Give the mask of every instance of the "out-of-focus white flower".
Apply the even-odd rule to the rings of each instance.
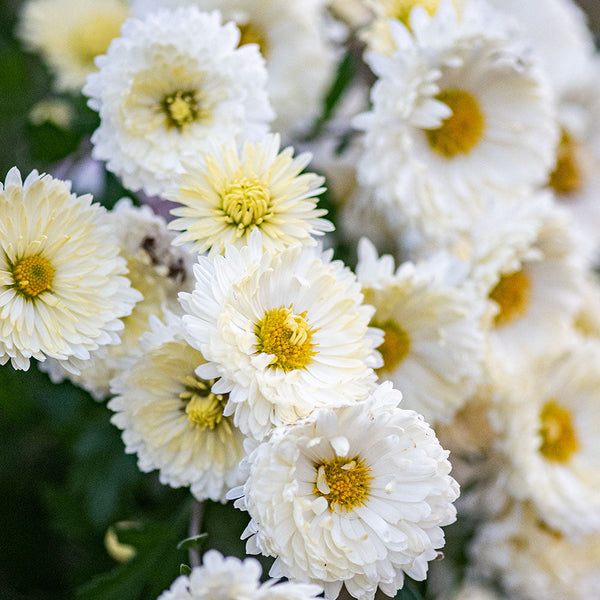
[[[190,486],[192,494],[199,500],[225,501],[226,491],[243,481],[238,465],[244,455],[243,436],[223,412],[228,396],[210,392],[213,381],[203,380],[195,375],[195,369],[205,362],[200,352],[190,347],[184,339],[179,318],[167,313],[165,324],[155,318],[151,319],[151,330],[140,339],[141,353],[120,376],[113,380],[111,388],[115,396],[108,405],[115,413],[111,420],[121,430],[126,452],[137,454],[139,467],[144,473],[158,468],[160,481],[173,487]]]
[[[234,143],[216,148],[205,155],[202,163],[189,164],[189,171],[182,175],[177,191],[170,192],[165,196],[185,206],[171,211],[177,218],[169,224],[169,228],[185,232],[176,237],[174,244],[191,243],[200,252],[210,251],[208,255],[221,254],[229,244],[240,246],[247,244],[250,233],[255,229],[260,229],[265,250],[274,252],[296,243],[315,244],[313,236],[333,230],[333,224],[319,217],[326,215],[326,210],[316,208],[317,196],[324,191],[323,178],[311,173],[300,174],[311,159],[310,154],[306,153],[294,158],[291,146],[279,153],[280,141],[279,135],[269,135],[261,142],[254,144],[246,142],[240,152]]]
[[[216,549],[204,553],[202,566],[193,568],[190,574],[178,577],[169,589],[161,594],[157,600],[213,600],[217,598],[221,600],[273,600],[316,600],[322,589],[317,585],[275,581],[271,580],[261,583],[262,567],[255,558],[247,558],[242,561],[234,557],[223,557]]]
[[[92,202],[91,195],[77,196],[71,193],[69,183],[32,171],[23,184],[20,173],[15,166],[7,175],[4,187],[0,184],[0,326],[0,365],[10,360],[16,369],[28,369],[30,357],[42,361],[49,357],[60,360],[65,369],[77,373],[82,361],[87,360],[91,352],[103,346],[119,343],[119,331],[123,329],[122,318],[131,313],[132,307],[142,296],[130,286],[125,261],[118,255],[119,247],[114,233],[106,222],[104,208]]]
[[[269,434],[274,426],[290,424],[321,406],[331,406],[332,402],[353,403],[363,399],[376,378],[372,367],[380,366],[380,356],[373,350],[381,340],[380,332],[367,327],[374,309],[362,304],[363,297],[355,275],[339,261],[332,261],[332,252],[322,253],[318,247],[295,246],[277,253],[263,252],[261,234],[256,230],[250,237],[248,246],[226,248],[225,256],[201,257],[194,269],[197,284],[192,294],[179,294],[185,313],[183,321],[189,343],[200,350],[208,362],[197,373],[205,379],[218,379],[212,390],[216,393],[230,393],[225,415],[234,414],[234,423],[245,433],[259,439]]]
[[[113,38],[118,37],[121,26],[128,16],[128,8],[126,0],[96,0],[92,2],[85,0],[28,0],[24,5],[17,32],[24,43],[29,49],[40,52],[56,77],[55,84],[58,90],[80,92],[88,74],[96,70],[94,62],[95,57],[106,52]]]
[[[558,131],[550,88],[533,55],[494,12],[487,11],[478,3],[469,3],[458,20],[450,0],[443,0],[431,18],[425,10],[414,9],[411,33],[399,21],[389,22],[397,49],[391,54],[367,53],[366,60],[379,78],[372,90],[373,111],[357,116],[355,125],[365,131],[364,141],[365,151],[359,163],[359,182],[376,187],[376,199],[431,239],[445,241],[458,231],[466,232],[483,209],[482,194],[493,190],[508,197],[517,189],[544,183],[554,163]]]
[[[237,49],[240,33],[233,24],[222,25],[219,13],[201,13],[195,6],[150,14],[145,20],[128,19],[123,26],[121,37],[114,40],[106,55],[97,58],[98,72],[90,74],[83,91],[90,98],[89,105],[100,113],[101,124],[92,137],[95,158],[107,161],[107,168],[121,177],[126,187],[135,191],[143,188],[148,195],[161,194],[177,180],[177,176],[183,172],[181,160],[196,158],[204,153],[212,142],[236,137],[254,139],[266,134],[268,121],[273,117],[265,88],[267,77],[265,66],[256,46],[246,45]]]
[[[406,407],[421,413],[429,423],[449,422],[454,414],[473,393],[481,380],[485,346],[481,319],[486,307],[484,298],[467,287],[455,285],[450,281],[450,273],[462,267],[445,254],[439,254],[436,258],[418,263],[403,262],[395,272],[393,257],[386,255],[379,258],[374,246],[364,237],[359,244],[359,261],[356,273],[365,293],[365,301],[376,309],[371,325],[384,330],[384,342],[378,349],[383,357],[384,365],[377,371],[381,379],[391,379],[396,387],[402,391]]]
[[[246,530],[248,552],[277,556],[270,575],[287,577],[294,581],[316,582],[324,586],[326,599],[336,599],[343,583],[351,595],[360,599],[373,599],[377,588],[392,598],[403,585],[405,573],[417,580],[425,579],[429,561],[436,557],[445,540],[441,527],[455,521],[454,501],[458,495],[458,484],[449,476],[450,464],[433,431],[417,413],[397,407],[402,395],[388,381],[357,405],[336,409],[322,408],[292,427],[276,429],[268,441],[261,444],[249,455],[249,478],[243,487],[232,490],[228,497],[239,497],[235,505],[249,512],[252,519]]]

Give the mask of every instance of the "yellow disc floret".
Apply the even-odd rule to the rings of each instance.
[[[410,351],[410,339],[406,331],[396,322],[389,320],[381,324],[376,322],[371,325],[384,331],[384,342],[377,348],[382,356],[384,363],[382,367],[378,369],[378,372],[392,372],[403,361]]]
[[[164,97],[161,105],[166,115],[167,123],[167,128],[176,128],[181,131],[187,125],[193,122],[199,117],[200,113],[198,102],[196,96],[196,92],[192,90],[178,90]]]
[[[539,432],[542,438],[542,442],[539,448],[540,453],[548,460],[563,463],[568,461],[578,448],[578,442],[575,430],[573,426],[571,414],[567,409],[559,405],[554,398],[544,404],[540,416],[541,426]]]
[[[232,182],[228,184],[221,193],[222,207],[226,222],[235,226],[242,231],[261,224],[267,218],[271,216],[270,207],[270,194],[269,189],[256,175],[247,176],[240,172]]]
[[[213,430],[223,422],[228,421],[223,415],[223,410],[228,399],[228,395],[216,394],[211,391],[212,386],[216,380],[205,381],[195,376],[186,376],[182,381],[185,387],[185,391],[180,394],[179,398],[185,402],[185,412],[190,423],[201,430]]]
[[[273,368],[279,367],[285,371],[289,371],[306,367],[318,352],[313,348],[317,345],[312,342],[312,337],[316,329],[311,329],[306,319],[306,311],[300,314],[295,314],[290,308],[282,307],[266,310],[264,317],[255,327],[255,332],[257,339],[256,349],[258,353],[262,352],[275,355],[269,366]]]
[[[437,9],[439,4],[439,0],[385,0],[384,7],[386,17],[396,19],[402,22],[405,26],[410,28],[409,21],[410,13],[415,6],[420,6],[426,10],[429,15],[433,16]]]
[[[353,458],[336,457],[332,460],[315,465],[316,473],[316,479],[313,493],[321,497],[325,497],[328,503],[329,510],[333,511],[337,505],[340,509],[347,512],[359,506],[366,504],[370,489],[370,484],[373,478],[370,469],[366,464],[365,460],[357,456]]]
[[[447,105],[453,113],[444,120],[439,128],[425,130],[428,142],[433,150],[446,158],[452,158],[458,155],[468,154],[482,139],[485,126],[485,119],[478,102],[474,95],[462,89],[446,89],[436,95],[435,99]]]
[[[530,277],[523,271],[517,271],[510,274],[501,276],[499,281],[489,294],[489,298],[498,304],[499,310],[495,317],[495,325],[505,325],[523,316],[527,311],[530,301],[530,296],[531,284]]]
[[[560,142],[557,149],[557,159],[555,167],[549,178],[549,184],[558,194],[565,195],[573,194],[581,189],[582,185],[582,175],[580,166],[579,149],[577,142],[563,129]]]
[[[54,270],[50,262],[46,259],[39,255],[35,255],[20,260],[13,266],[12,270],[15,286],[18,292],[28,298],[34,298],[43,292],[50,289],[53,281],[54,274]]]

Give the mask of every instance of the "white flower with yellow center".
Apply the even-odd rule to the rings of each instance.
[[[155,318],[151,319],[152,330],[143,335],[140,341],[142,352],[119,377],[113,380],[111,387],[115,397],[107,404],[114,414],[111,420],[121,430],[127,453],[137,453],[139,470],[147,472],[158,468],[160,481],[173,487],[190,486],[192,494],[200,501],[209,498],[215,501],[224,501],[227,490],[243,481],[238,466],[244,455],[243,442],[244,437],[223,412],[228,399],[226,394],[212,393],[211,387],[215,381],[201,379],[195,373],[196,368],[205,362],[201,353],[190,347],[184,339],[179,318],[167,313],[165,324]]]
[[[249,245],[238,249],[232,246],[226,249],[225,256],[201,257],[194,269],[197,283],[192,294],[179,294],[185,313],[183,321],[189,343],[200,350],[208,362],[198,373],[206,379],[219,379],[213,388],[214,393],[229,393],[225,414],[234,416],[234,423],[245,433],[260,440],[269,434],[274,426],[290,424],[308,415],[316,408],[338,402],[351,404],[363,398],[375,381],[374,367],[380,366],[380,357],[373,349],[381,341],[380,332],[367,327],[374,309],[361,303],[363,299],[357,279],[340,261],[331,261],[331,252],[322,253],[318,247],[295,246],[277,253],[263,252],[261,235],[256,231],[250,236]]]
[[[269,440],[259,445],[248,457],[249,477],[244,486],[230,492],[229,497],[238,499],[234,506],[248,511],[252,519],[243,536],[248,538],[247,551],[277,557],[270,574],[287,577],[292,581],[315,582],[324,587],[326,599],[336,599],[343,583],[351,595],[362,600],[372,600],[378,587],[391,598],[403,585],[405,573],[417,580],[425,579],[429,560],[435,559],[445,540],[440,526],[454,522],[456,512],[452,503],[458,496],[458,484],[449,476],[450,464],[433,431],[416,412],[398,408],[402,395],[388,381],[357,405],[337,409],[323,408],[291,427],[276,429]],[[334,403],[337,394],[331,391]]]
[[[481,319],[486,307],[484,298],[450,281],[450,273],[461,268],[457,261],[452,261],[448,255],[442,254],[426,262],[404,263],[394,272],[393,258],[388,255],[378,258],[376,250],[367,238],[360,240],[357,276],[363,287],[366,302],[376,307],[372,325],[384,331],[384,342],[378,349],[382,355],[384,365],[377,371],[380,379],[390,379],[403,394],[405,406],[422,414],[429,423],[449,422],[454,414],[473,393],[481,380],[485,346]]]
[[[324,191],[323,178],[311,173],[300,174],[311,159],[310,154],[306,153],[294,158],[291,146],[279,153],[280,141],[279,135],[269,135],[261,142],[254,144],[247,141],[239,152],[235,144],[223,146],[205,154],[203,163],[190,164],[189,169],[181,178],[178,190],[167,194],[167,197],[185,206],[171,211],[177,218],[168,225],[172,229],[185,231],[174,240],[175,245],[190,242],[200,253],[209,250],[209,254],[222,254],[228,245],[240,246],[247,244],[250,233],[255,229],[261,230],[265,250],[275,252],[295,243],[314,244],[313,235],[320,235],[333,229],[333,224],[319,217],[326,215],[326,210],[316,208],[317,196]]]
[[[58,90],[80,92],[89,73],[96,71],[94,60],[96,56],[104,54],[112,40],[119,36],[121,26],[128,16],[128,6],[126,0],[96,0],[92,3],[88,0],[30,0],[24,3],[17,33],[29,49],[40,52],[56,77],[55,83]]]
[[[479,3],[469,4],[459,21],[450,1],[442,0],[432,17],[422,9],[410,32],[398,21],[389,22],[397,49],[390,55],[368,52],[366,60],[379,78],[372,89],[373,110],[357,117],[354,124],[364,131],[364,153],[359,162],[359,182],[375,187],[377,201],[385,204],[390,213],[398,213],[410,225],[432,240],[444,240],[457,231],[467,231],[483,209],[481,195],[485,190],[493,189],[510,196],[515,189],[544,183],[553,165],[558,132],[549,85],[531,53],[493,14],[485,11]]]
[[[499,520],[486,523],[478,530],[475,540],[470,549],[471,561],[470,570],[474,578],[486,578],[500,583],[507,597],[523,600],[588,600],[596,597],[600,588],[600,536],[590,533],[577,542],[573,542],[543,521],[529,504],[517,505],[508,515]]]
[[[237,49],[240,33],[233,24],[222,25],[219,13],[201,13],[195,6],[150,14],[145,20],[128,19],[122,29],[121,37],[113,41],[106,55],[97,58],[99,72],[90,75],[83,92],[90,97],[89,105],[100,113],[101,124],[92,137],[94,157],[108,162],[106,167],[121,177],[126,187],[135,191],[143,188],[149,195],[160,194],[175,183],[179,174],[184,172],[180,161],[200,157],[213,141],[228,141],[233,138],[257,139],[268,131],[267,123],[273,116],[265,88],[267,77],[265,66],[256,46],[246,45]]]
[[[195,255],[183,248],[175,248],[171,245],[174,235],[167,230],[167,224],[163,218],[153,213],[149,207],[134,207],[128,198],[122,198],[106,216],[116,232],[122,255],[126,260],[132,287],[141,293],[143,297],[134,307],[130,315],[123,319],[124,327],[119,345],[107,347],[104,351],[96,352],[81,367],[79,375],[72,375],[62,368],[60,361],[48,360],[40,368],[48,372],[54,382],[60,382],[66,377],[90,392],[98,400],[105,400],[110,394],[110,381],[127,367],[127,361],[140,353],[139,337],[150,329],[149,320],[151,314],[163,319],[165,311],[181,313],[177,295],[181,291],[190,291],[193,287],[192,265]]]
[[[499,436],[498,443],[508,461],[504,471],[510,493],[518,499],[532,500],[542,520],[565,536],[575,539],[593,532],[600,533],[600,440],[597,433],[600,426],[600,405],[597,400],[600,387],[600,346],[597,340],[579,340],[562,351],[525,366],[531,372],[520,375],[514,388],[498,395],[495,410]]]
[[[321,587],[311,584],[301,584],[268,580],[261,584],[262,567],[255,558],[247,558],[242,561],[235,557],[223,557],[217,550],[210,550],[204,554],[201,566],[193,568],[190,574],[178,577],[169,589],[160,595],[157,600],[239,600],[317,600],[321,591]]]
[[[171,8],[179,6],[195,6],[204,11],[220,10],[224,21],[233,21],[241,31],[240,46],[248,43],[257,44],[265,60],[269,77],[267,87],[276,116],[273,128],[284,133],[310,125],[322,109],[322,100],[331,79],[334,75],[336,57],[333,46],[328,40],[325,22],[325,0],[214,0],[132,0],[131,12],[136,16],[144,16],[161,8]]]
[[[89,359],[91,352],[103,346],[119,343],[119,331],[123,329],[122,318],[129,314],[141,295],[130,286],[125,262],[119,255],[119,246],[112,227],[106,223],[105,209],[98,204],[93,204],[91,195],[77,196],[70,192],[70,184],[32,171],[23,184],[18,168],[12,168],[7,176],[4,187],[0,184],[0,315],[0,365],[10,360],[16,369],[28,369],[30,357],[42,361],[49,357],[59,359],[65,368],[76,373],[82,361]]]

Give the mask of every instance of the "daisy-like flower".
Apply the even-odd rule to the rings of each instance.
[[[378,587],[391,598],[403,585],[405,573],[417,580],[425,579],[428,561],[436,557],[445,540],[441,527],[455,521],[454,501],[458,496],[458,484],[449,476],[450,464],[433,431],[416,412],[398,408],[401,394],[387,381],[359,404],[336,409],[322,408],[294,426],[275,430],[271,438],[257,447],[248,457],[250,475],[245,485],[230,492],[229,497],[239,497],[234,506],[248,511],[252,519],[243,537],[249,537],[247,551],[277,557],[270,574],[287,577],[293,581],[317,582],[324,587],[326,599],[336,599],[343,583],[351,595],[362,600],[372,599]]]
[[[177,218],[169,224],[170,229],[185,231],[174,240],[175,244],[191,242],[200,253],[210,250],[209,255],[222,254],[228,245],[240,246],[247,244],[250,233],[255,229],[261,230],[265,250],[276,252],[297,242],[305,244],[315,243],[312,236],[333,230],[333,224],[321,218],[327,211],[316,208],[317,196],[324,191],[323,178],[311,173],[300,174],[312,156],[306,153],[294,158],[291,146],[279,153],[280,141],[279,135],[269,135],[261,142],[254,144],[246,142],[240,152],[234,142],[205,154],[203,164],[196,163],[181,178],[177,192],[167,193],[167,197],[185,206],[171,211]]]
[[[379,78],[372,90],[373,111],[357,116],[355,125],[365,131],[364,141],[365,151],[359,163],[359,182],[376,187],[377,201],[386,204],[390,212],[399,212],[404,220],[430,238],[444,241],[456,231],[467,231],[482,210],[481,193],[488,189],[512,193],[515,189],[544,183],[553,165],[558,134],[554,105],[549,86],[535,58],[499,17],[479,3],[469,3],[458,18],[450,0],[442,0],[432,17],[417,6],[411,14],[420,17],[412,20],[412,34],[400,21],[389,21],[396,48],[393,54],[367,53],[366,60]]]
[[[500,391],[494,408],[495,420],[498,431],[498,445],[507,459],[507,464],[503,470],[510,494],[519,499],[532,501],[541,517],[547,524],[573,539],[600,531],[600,443],[597,433],[600,423],[600,407],[596,398],[600,383],[600,346],[597,340],[579,340],[560,352],[555,352],[549,357],[527,364],[530,372],[519,375],[515,387]]]
[[[32,171],[23,184],[19,171],[15,166],[7,175],[4,187],[0,186],[0,328],[0,365],[10,360],[16,369],[28,369],[30,357],[42,361],[49,357],[59,359],[66,369],[76,373],[80,361],[88,359],[92,351],[102,346],[119,343],[118,332],[124,328],[121,318],[129,314],[141,295],[130,287],[125,261],[120,257],[116,236],[104,219],[105,209],[97,204],[93,204],[91,195],[77,196],[71,193],[69,183]]]
[[[374,367],[380,366],[380,358],[373,348],[381,341],[380,332],[367,327],[374,309],[363,304],[359,285],[353,273],[340,262],[331,260],[331,252],[322,253],[318,247],[295,246],[277,253],[263,252],[261,234],[257,230],[250,236],[249,245],[242,248],[228,247],[224,256],[202,257],[194,268],[197,283],[192,294],[179,294],[185,313],[183,321],[189,343],[200,351],[208,362],[197,372],[205,379],[219,379],[213,387],[214,393],[229,394],[225,415],[234,414],[234,423],[246,434],[262,440],[274,426],[289,424],[309,414],[317,407],[330,406],[334,400],[349,404],[361,400],[375,381]]]
[[[273,116],[265,88],[267,77],[265,66],[256,46],[250,44],[237,49],[240,33],[234,24],[221,25],[219,12],[201,13],[195,6],[153,13],[144,20],[131,18],[123,25],[121,37],[113,41],[106,55],[97,58],[98,72],[90,75],[83,91],[90,98],[89,105],[100,113],[101,124],[92,137],[94,157],[107,161],[107,168],[120,176],[127,187],[135,191],[141,189],[150,195],[162,194],[183,171],[181,160],[201,156],[207,149],[210,141],[228,140],[236,137],[254,139],[267,133],[267,123]]]
[[[543,521],[529,504],[518,505],[505,517],[485,524],[478,530],[475,540],[470,549],[471,561],[470,570],[473,577],[483,577],[500,582],[504,590],[510,597],[525,600],[588,600],[596,596],[600,587],[600,536],[591,533],[575,544]]]
[[[202,566],[193,568],[191,574],[178,577],[169,589],[160,595],[158,600],[212,600],[216,598],[220,600],[295,600],[316,600],[322,590],[318,585],[275,581],[271,579],[261,584],[262,567],[255,558],[247,558],[242,561],[234,557],[223,557],[216,549],[204,553]]]
[[[94,61],[95,57],[106,52],[112,39],[119,36],[120,28],[128,15],[128,6],[126,0],[96,0],[92,2],[85,0],[30,0],[24,4],[17,32],[24,44],[31,50],[39,52],[48,64],[55,75],[55,86],[62,91],[80,92],[88,74],[97,70]]]
[[[227,490],[244,480],[240,475],[239,464],[244,455],[243,436],[223,412],[228,396],[211,392],[212,381],[205,380],[195,375],[195,369],[205,362],[201,353],[190,347],[184,339],[180,321],[175,315],[166,314],[166,325],[155,318],[151,318],[151,330],[142,336],[140,343],[142,352],[112,384],[112,392],[116,395],[107,405],[115,413],[111,420],[121,430],[127,453],[137,453],[139,470],[146,472],[159,468],[160,481],[173,487],[190,486],[192,494],[199,500],[224,501]]]
[[[126,259],[131,286],[144,296],[134,307],[130,315],[123,319],[124,328],[120,336],[120,343],[94,353],[82,366],[78,375],[71,374],[63,368],[60,361],[48,360],[41,366],[41,370],[47,371],[54,382],[60,382],[66,377],[89,392],[98,400],[105,400],[110,395],[110,381],[126,367],[127,361],[140,353],[139,337],[150,329],[149,320],[151,315],[164,319],[165,311],[181,313],[177,295],[181,291],[191,291],[193,286],[192,263],[195,256],[185,248],[178,249],[170,245],[175,235],[167,230],[167,224],[163,218],[153,213],[149,207],[134,207],[128,198],[122,198],[106,216],[116,233],[122,255]]]
[[[265,60],[269,77],[267,84],[270,99],[276,114],[273,129],[285,132],[302,129],[311,124],[320,113],[326,88],[334,74],[336,55],[332,44],[328,41],[325,23],[325,0],[220,0],[133,0],[131,8],[133,15],[144,16],[161,8],[193,5],[204,11],[220,10],[224,21],[234,21],[241,31],[240,46],[249,43],[256,44]]]
[[[382,355],[384,364],[378,371],[379,377],[392,380],[395,386],[403,392],[405,406],[422,414],[429,423],[449,422],[454,414],[473,393],[482,376],[482,366],[484,358],[484,337],[481,320],[486,307],[484,298],[468,288],[455,285],[450,280],[450,272],[460,269],[459,263],[443,253],[425,263],[404,263],[394,272],[393,258],[388,255],[378,258],[375,247],[364,237],[359,244],[359,261],[356,273],[365,293],[365,301],[375,307],[372,325],[384,330],[384,342],[378,349]]]

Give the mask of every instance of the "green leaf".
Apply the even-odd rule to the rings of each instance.
[[[180,566],[180,575],[188,575],[192,572],[192,568],[188,565],[184,563],[183,562]]]
[[[399,590],[394,600],[423,600],[422,596],[412,582],[405,578],[403,588]]]
[[[203,533],[187,538],[181,541],[177,545],[177,549],[180,550],[188,550],[188,549],[202,546],[204,542],[208,537],[208,533]]]

